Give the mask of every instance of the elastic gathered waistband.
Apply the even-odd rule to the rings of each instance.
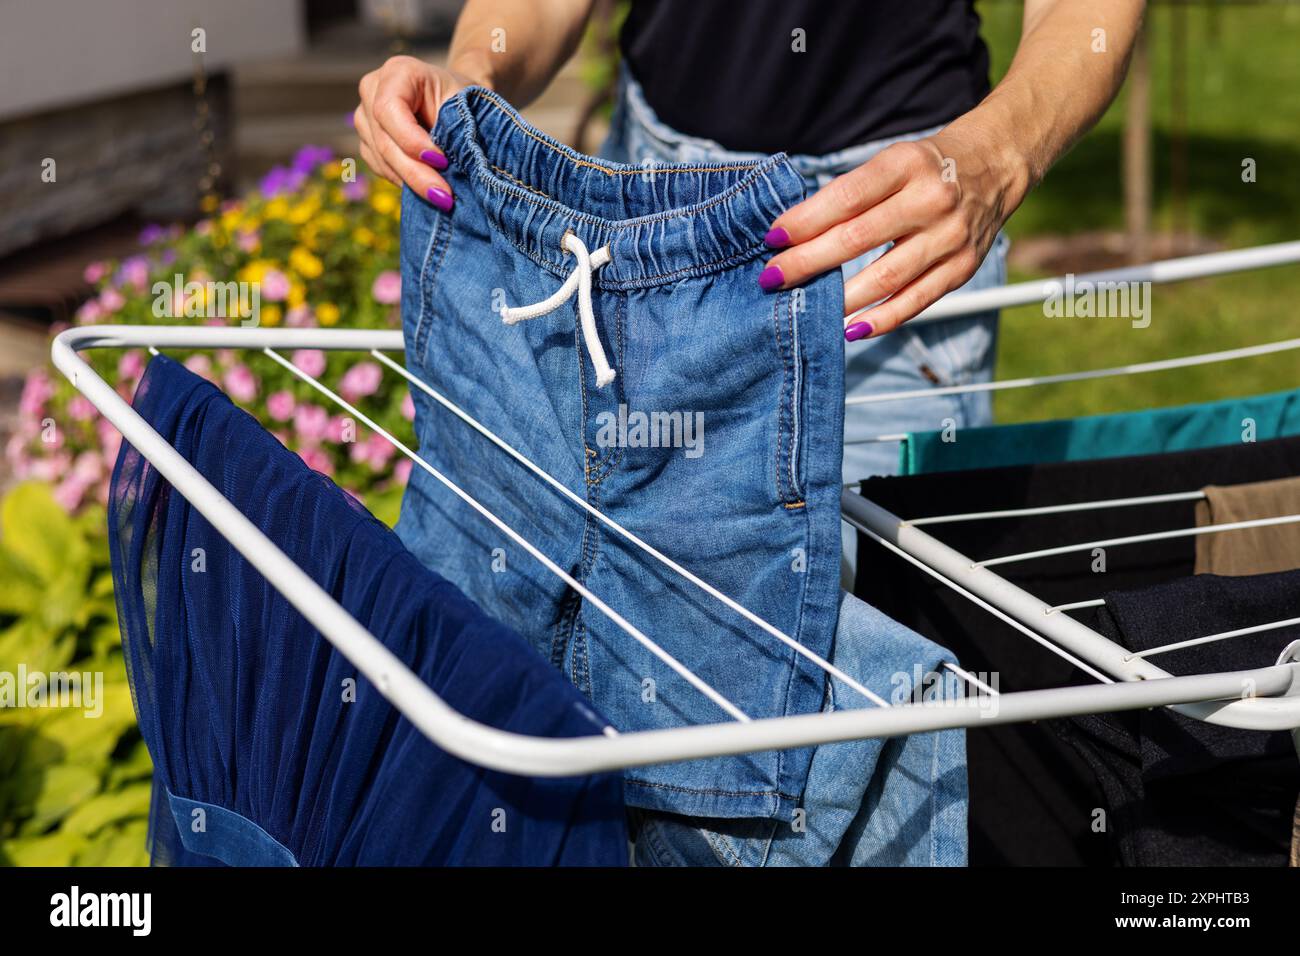
[[[594,285],[608,290],[643,288],[730,268],[765,252],[764,236],[781,213],[804,198],[804,182],[783,153],[752,162],[630,165],[608,162],[579,153],[530,126],[499,95],[480,87],[469,87],[442,104],[432,137],[458,170],[472,175],[476,193],[493,225],[529,257],[558,276],[570,274],[575,264],[562,245],[565,233],[572,230],[591,250],[610,245],[611,261],[592,276]]]

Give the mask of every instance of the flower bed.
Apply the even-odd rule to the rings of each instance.
[[[246,316],[210,295],[213,284],[244,283],[258,293],[260,326],[386,328],[399,326],[400,283],[397,234],[400,195],[389,182],[357,172],[355,180],[344,176],[347,168],[320,147],[302,148],[290,166],[273,169],[253,195],[228,202],[189,231],[153,226],[141,233],[141,251],[118,262],[91,262],[85,276],[97,291],[76,313],[76,323],[241,325]],[[191,352],[170,349],[168,353],[220,387],[315,469],[325,473],[388,517],[409,469],[387,441],[321,404],[317,392],[265,357],[226,350]],[[72,513],[90,501],[106,502],[108,479],[121,437],[52,367],[30,372],[21,397],[19,427],[4,451],[16,478],[52,482],[56,500]],[[377,363],[351,354],[299,349],[290,356],[296,366],[326,382],[380,421],[401,431],[413,415],[409,394],[395,375],[383,376]],[[91,364],[125,397],[131,397],[148,357],[140,350],[88,353]]]

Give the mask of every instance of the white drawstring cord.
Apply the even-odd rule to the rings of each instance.
[[[597,387],[603,387],[614,380],[615,372],[608,362],[598,335],[591,299],[591,273],[609,262],[611,258],[608,245],[589,253],[584,243],[573,232],[565,233],[563,247],[577,258],[577,266],[556,292],[546,299],[532,305],[501,309],[502,320],[507,325],[549,314],[567,302],[577,290],[579,315],[583,335],[596,375]]]

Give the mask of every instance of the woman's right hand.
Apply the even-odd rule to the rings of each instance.
[[[395,56],[362,78],[359,85],[360,103],[354,114],[355,126],[360,138],[362,157],[374,172],[399,186],[404,183],[439,209],[450,212],[454,201],[448,185],[439,172],[447,167],[447,157],[431,144],[428,132],[435,124],[441,103],[462,89],[475,83],[470,78],[407,56]]]

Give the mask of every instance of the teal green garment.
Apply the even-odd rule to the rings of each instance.
[[[1251,440],[1261,441],[1300,434],[1300,389],[1277,393],[1159,409],[1010,425],[960,428],[948,434],[956,440],[944,441],[943,431],[911,433],[900,444],[900,475],[1117,457],[1199,449]]]

